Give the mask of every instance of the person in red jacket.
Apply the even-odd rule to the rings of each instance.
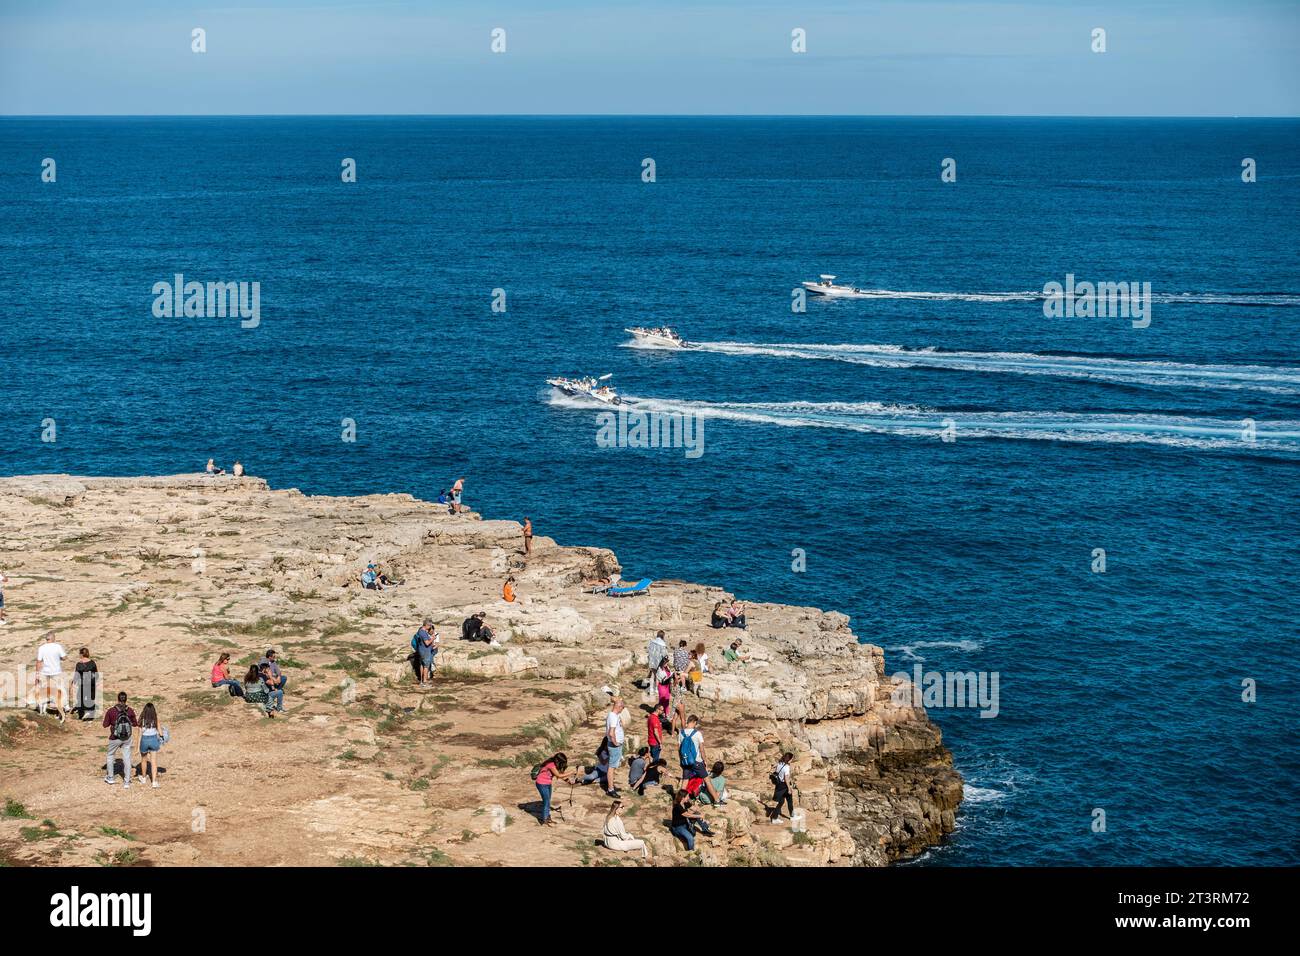
[[[111,785],[115,783],[115,761],[118,754],[122,755],[123,765],[124,788],[130,788],[132,772],[132,741],[134,729],[139,724],[135,713],[127,704],[127,693],[119,692],[116,705],[108,710],[103,721],[103,726],[109,729],[109,738],[106,763],[106,773],[105,782]]]

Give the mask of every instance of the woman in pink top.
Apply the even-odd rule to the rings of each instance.
[[[222,652],[218,661],[213,667],[211,673],[211,683],[213,688],[227,686],[231,688],[231,696],[243,697],[243,689],[239,681],[230,678],[229,669],[230,653]]]
[[[553,781],[556,775],[572,784],[572,779],[563,776],[567,766],[567,756],[563,752],[559,752],[542,762],[534,780],[542,800],[540,823],[547,826],[554,826],[550,813]]]

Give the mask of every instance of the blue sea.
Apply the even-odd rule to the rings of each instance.
[[[956,834],[920,865],[1300,864],[1297,641],[1300,519],[1300,125],[1296,121],[860,118],[266,118],[0,119],[0,471],[123,475],[198,471],[208,457],[312,494],[407,492],[430,498],[463,475],[466,503],[490,518],[531,518],[539,535],[615,549],[628,574],[716,583],[748,599],[842,609],[862,639],[884,646],[890,671],[998,672],[999,715],[951,706],[931,709],[968,787]],[[704,452],[598,447],[594,412],[555,399],[546,377],[600,373],[646,408],[692,412],[703,424]],[[237,318],[155,318],[153,286],[180,273],[188,280],[260,282],[260,326],[244,329]],[[1041,291],[1065,279],[1152,284],[1149,327],[1116,316],[1046,317]],[[792,308],[792,289],[824,272],[876,294]],[[624,326],[669,324],[702,347],[678,352],[629,347]],[[357,183],[341,182],[342,159],[356,160]],[[43,158],[56,160],[57,181],[41,182]],[[956,160],[956,182],[941,181],[943,159]],[[1257,182],[1242,182],[1244,158],[1256,161]],[[57,441],[42,442],[43,419],[55,419]],[[344,418],[356,421],[356,442],[341,441]]]

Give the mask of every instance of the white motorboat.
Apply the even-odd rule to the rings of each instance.
[[[602,384],[612,377],[612,373],[607,373],[598,379],[590,377],[576,378],[559,377],[547,379],[547,384],[570,397],[598,402],[607,405],[617,405],[622,402],[615,390],[607,384]]]
[[[804,288],[814,294],[829,297],[849,298],[870,296],[870,292],[851,286],[834,284],[835,275],[821,274],[818,282],[805,281],[801,283]]]
[[[681,348],[686,347],[686,342],[676,331],[669,327],[631,327],[624,330],[632,335],[638,344],[667,348]]]

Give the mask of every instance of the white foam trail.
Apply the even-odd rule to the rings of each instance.
[[[885,344],[703,342],[694,344],[697,350],[730,355],[752,355],[810,360],[825,360],[885,368],[929,368],[976,372],[1066,377],[1119,384],[1257,391],[1278,394],[1300,395],[1300,368],[1250,365],[1204,365],[1163,361],[1149,361],[1082,356],[1060,356],[1015,352],[939,351],[932,348],[914,349]]]
[[[788,427],[828,428],[940,440],[951,423],[955,439],[992,438],[1114,443],[1142,443],[1191,448],[1229,449],[1240,452],[1300,454],[1300,421],[1255,421],[1253,441],[1247,440],[1245,422],[1179,416],[1111,413],[1032,412],[953,412],[909,406],[874,403],[718,403],[623,396],[638,409],[681,412],[711,418]]]
[[[1042,301],[1049,295],[1041,290],[1030,290],[1007,292],[914,291],[876,289],[860,289],[853,293],[831,297],[809,294],[809,300],[833,301],[838,298],[865,299],[893,299],[939,301],[995,302]],[[1256,307],[1279,306],[1289,307],[1300,306],[1300,294],[1286,292],[1222,293],[1207,292],[1203,293],[1152,293],[1151,302],[1170,304],[1201,304]]]

